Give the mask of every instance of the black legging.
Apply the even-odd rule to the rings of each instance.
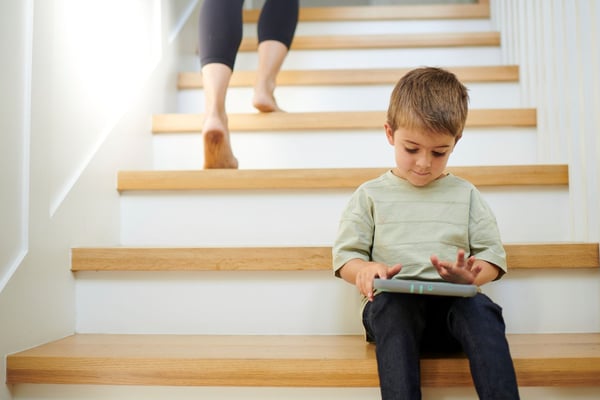
[[[219,63],[227,65],[233,70],[237,53],[242,39],[242,7],[245,0],[204,0],[200,10],[199,25],[199,47],[201,66],[211,63]],[[259,17],[258,26],[258,43],[268,40],[275,40],[281,42],[289,49],[293,39],[298,20],[299,0],[266,0]]]

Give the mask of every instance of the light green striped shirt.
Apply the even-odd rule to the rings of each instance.
[[[400,263],[403,267],[397,278],[443,281],[430,261],[430,255],[435,254],[442,260],[455,261],[458,249],[464,249],[467,257],[471,255],[494,264],[506,273],[506,258],[495,217],[479,191],[469,182],[450,174],[422,187],[414,186],[389,171],[379,177],[363,184],[355,191],[342,215],[337,238],[333,247],[333,268],[337,276],[339,269],[352,259],[380,262],[390,266]]]

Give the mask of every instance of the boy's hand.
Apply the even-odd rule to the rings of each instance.
[[[440,261],[436,255],[432,255],[430,259],[433,265],[436,269],[441,277],[448,282],[466,284],[473,284],[478,274],[481,272],[482,268],[480,265],[475,265],[476,258],[472,256],[465,260],[465,254],[464,250],[460,249],[457,254],[456,262]]]
[[[391,267],[381,263],[371,262],[365,262],[363,266],[357,270],[355,284],[362,295],[363,294],[371,302],[374,298],[374,290],[373,286],[375,278],[387,279],[392,277],[399,273],[402,267],[401,264],[397,264]]]

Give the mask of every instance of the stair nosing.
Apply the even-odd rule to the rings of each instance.
[[[410,5],[352,6],[347,6],[325,7],[302,7],[299,11],[299,22],[346,21],[400,20],[431,19],[490,19],[490,8],[488,3],[479,2],[474,4],[444,4]],[[243,23],[257,23],[260,12],[258,9],[247,9],[243,11]]]
[[[77,247],[71,249],[71,272],[95,271],[332,271],[332,255],[330,246],[295,246],[267,247],[258,247]],[[522,270],[587,269],[600,267],[598,243],[584,242],[564,242],[560,243],[505,243],[504,247],[506,251],[509,270]]]
[[[277,76],[277,86],[309,86],[313,85],[330,86],[346,85],[351,86],[385,84],[392,85],[413,68],[377,68],[373,69],[330,69],[308,70],[282,70]],[[495,83],[506,82],[519,82],[519,67],[515,65],[500,65],[498,66],[479,66],[445,67],[449,71],[454,73],[463,83],[480,83],[491,82]],[[178,90],[185,90],[202,89],[202,73],[198,72],[182,72],[178,74]],[[235,70],[231,78],[229,87],[253,87],[255,80],[255,71],[249,71]]]
[[[254,170],[234,169],[219,169],[175,171],[171,170],[118,171],[117,190],[121,191],[192,190],[253,190],[276,189],[354,189],[368,180],[376,178],[390,169],[382,166],[381,168],[322,168],[300,169],[258,169]],[[463,166],[448,167],[447,171],[467,180],[476,186],[568,186],[569,182],[568,164],[532,164],[527,165]]]
[[[294,51],[317,50],[355,50],[425,48],[484,47],[498,47],[501,43],[500,33],[495,31],[483,31],[481,32],[455,32],[433,33],[403,34],[381,34],[359,35],[318,35],[296,36],[291,45],[290,50]],[[255,52],[258,44],[256,37],[247,37],[242,39],[238,52]]]
[[[54,342],[7,356],[6,380],[8,384],[36,383],[189,386],[373,387],[378,386],[374,346],[367,343],[362,335],[235,336],[193,335],[111,335],[75,334]],[[580,385],[595,386],[600,372],[600,333],[569,333],[565,334],[507,334],[520,386],[572,386],[575,381]],[[441,357],[422,357],[422,385],[432,387],[473,386],[467,358],[461,354]]]
[[[265,113],[229,113],[228,118],[229,130],[234,133],[255,132],[328,130],[328,131],[343,130],[381,130],[386,117],[386,111],[332,111],[328,112],[287,112]],[[465,128],[502,127],[537,127],[537,110],[533,108],[498,108],[496,109],[470,109],[467,118]],[[152,116],[152,133],[157,134],[184,133],[201,133],[204,114],[179,114],[156,114]]]

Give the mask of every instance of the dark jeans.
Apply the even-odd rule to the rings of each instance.
[[[516,377],[505,333],[505,326],[502,315],[502,309],[482,293],[469,298],[392,293],[383,293],[376,295],[374,301],[367,304],[363,314],[363,323],[367,332],[367,339],[375,343],[382,400],[408,400],[421,399],[420,376],[420,354],[427,352],[464,352],[469,359],[471,372],[475,387],[480,399],[499,399],[508,400],[519,399]]]

